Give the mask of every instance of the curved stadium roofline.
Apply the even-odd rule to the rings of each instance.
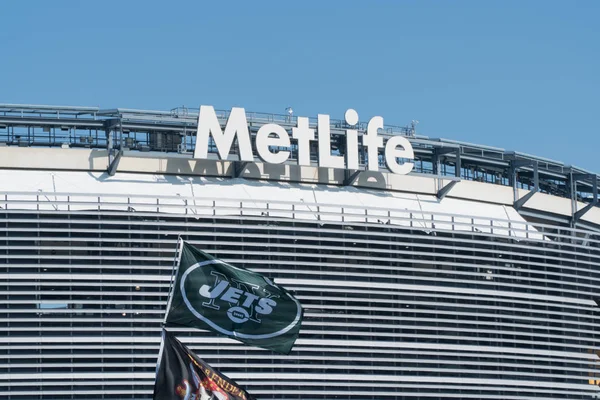
[[[27,147],[78,147],[109,150],[109,157],[123,149],[142,152],[178,153],[184,155],[191,155],[195,145],[195,134],[199,109],[181,107],[166,111],[139,110],[135,109],[38,105],[0,104],[0,145]],[[396,135],[406,136],[412,143],[415,155],[415,168],[411,174],[454,178],[460,180],[475,181],[512,187],[529,191],[527,195],[515,199],[515,209],[526,208],[525,204],[532,195],[538,192],[570,199],[573,204],[577,202],[588,203],[584,209],[577,210],[574,205],[570,223],[574,227],[584,214],[597,205],[597,174],[562,162],[505,149],[441,138],[432,138],[415,134],[414,128],[386,125],[380,136],[388,137]],[[246,112],[252,136],[257,132],[253,125],[274,121],[289,130],[296,125],[297,117],[277,114]],[[331,119],[331,132],[334,137],[344,133],[345,121]],[[218,118],[224,124],[230,111],[217,111]],[[360,121],[358,130],[360,136],[366,129],[366,123]],[[380,170],[386,171],[385,163],[381,160]],[[310,124],[316,126],[316,118],[310,118]],[[293,148],[290,160],[294,160]],[[336,152],[335,139],[333,145]]]

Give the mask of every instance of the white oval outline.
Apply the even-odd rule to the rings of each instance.
[[[180,289],[184,301],[189,310],[199,319],[206,323],[215,330],[223,334],[243,339],[266,339],[275,337],[284,334],[293,328],[298,322],[301,316],[301,304],[288,293],[285,294],[297,305],[297,313],[293,322],[284,328],[274,333],[257,335],[238,333],[234,331],[229,331],[219,326],[195,310],[186,295],[184,286],[187,276],[196,269],[212,264],[226,264],[227,266],[242,271],[249,272],[228,264],[220,260],[210,260],[195,264],[188,268],[182,276],[180,283]],[[271,281],[266,278],[264,278],[267,283],[271,283]]]

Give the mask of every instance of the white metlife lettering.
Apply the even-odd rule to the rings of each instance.
[[[354,129],[346,129],[346,167],[349,169],[359,169],[358,137],[358,130]],[[356,126],[359,121],[359,117],[357,112],[352,109],[348,109],[345,114],[345,119],[347,124],[351,126]]]
[[[222,130],[214,109],[212,106],[201,106],[199,114],[197,134],[194,158],[207,158],[208,154],[208,150],[209,136],[212,135],[218,152],[219,157],[223,160],[227,159],[232,146],[234,138],[237,134],[240,159],[242,161],[254,161],[251,144],[246,115],[244,109],[235,107],[231,110],[224,132]]]
[[[341,156],[335,156],[331,154],[330,117],[327,115],[318,114],[318,123],[317,127],[318,131],[318,139],[319,151],[318,158],[320,167],[335,168],[344,168],[344,158]]]
[[[315,139],[315,130],[309,127],[309,119],[305,117],[297,117],[297,126],[292,128],[292,137],[296,142],[298,153],[298,166],[310,166],[311,154],[310,156],[311,142],[318,140],[318,163],[319,167],[336,168],[359,169],[358,117],[358,113],[350,108],[345,114],[345,121],[350,128],[346,130],[345,156],[332,155],[330,121],[329,115],[319,114],[317,120],[317,139]],[[237,137],[239,160],[253,162],[254,158],[246,114],[244,108],[232,108],[223,131],[213,106],[200,106],[194,159],[208,159],[208,147],[210,136],[213,138],[219,158],[223,160],[228,159],[235,138]],[[384,127],[383,118],[376,115],[369,120],[366,131],[362,136],[362,143],[366,150],[367,171],[379,171],[379,149],[384,148],[384,157],[388,169],[395,174],[408,174],[414,168],[414,163],[406,161],[400,163],[397,159],[414,160],[414,151],[408,139],[402,136],[391,136],[384,145],[384,139],[377,133]],[[292,145],[288,131],[279,124],[267,123],[259,128],[255,140],[258,157],[266,163],[277,164],[285,163],[289,159]]]
[[[310,142],[315,140],[315,133],[314,129],[309,128],[309,119],[306,117],[298,117],[297,122],[297,127],[292,128],[292,134],[293,138],[297,140],[298,150],[298,161],[299,165],[304,166],[310,166]]]
[[[378,129],[382,129],[384,125],[382,117],[377,116],[374,117],[368,122],[366,135],[363,135],[363,146],[367,147],[367,169],[370,171],[378,171],[378,149],[383,147],[383,138],[377,135]]]
[[[280,151],[276,153],[272,153],[269,148],[271,146],[285,147],[290,148],[290,140],[289,135],[285,129],[281,126],[276,124],[266,124],[259,129],[256,136],[256,146],[259,157],[265,162],[275,164],[279,164],[285,162],[290,156],[290,151]]]

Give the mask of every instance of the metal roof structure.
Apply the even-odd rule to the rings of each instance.
[[[147,152],[177,153],[191,157],[194,149],[198,114],[198,109],[181,107],[166,111],[155,111],[119,108],[105,109],[94,107],[0,104],[0,145],[28,147],[32,146],[49,147],[79,147],[108,149],[109,165],[124,150]],[[415,134],[414,127],[386,126],[380,134],[385,137],[404,135],[409,139],[415,151],[415,167],[413,174],[453,177],[457,180],[469,180],[489,183],[529,190],[528,194],[515,200],[515,209],[521,210],[529,199],[538,192],[571,199],[573,211],[570,223],[574,227],[586,212],[598,205],[597,174],[587,170],[545,158],[499,148],[439,138],[432,138]],[[288,129],[296,126],[297,117],[277,114],[246,112],[251,134],[255,135],[259,126],[265,123],[276,123]],[[331,119],[331,130],[334,151],[343,152],[343,146],[335,140],[344,136],[345,121]],[[442,198],[454,187],[452,182],[438,192],[438,197]],[[217,115],[224,125],[230,111],[218,111]],[[353,174],[349,171],[346,183],[351,185],[359,170]],[[358,128],[360,136],[366,129],[366,123],[360,122]],[[584,209],[577,210],[576,201],[588,203]],[[310,126],[316,126],[316,118],[310,118]],[[293,150],[290,160],[295,160]],[[381,169],[386,170],[382,160]]]

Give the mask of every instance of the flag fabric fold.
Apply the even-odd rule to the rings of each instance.
[[[210,330],[245,343],[286,354],[290,352],[299,334],[303,313],[300,303],[282,287],[276,285],[266,277],[252,271],[231,265],[215,258],[188,244],[183,242],[178,270],[174,282],[165,320],[166,326],[183,326]]]
[[[163,330],[163,338],[158,361],[153,400],[160,400],[254,400],[256,399],[242,388],[234,381],[212,368],[184,345],[170,332]]]

